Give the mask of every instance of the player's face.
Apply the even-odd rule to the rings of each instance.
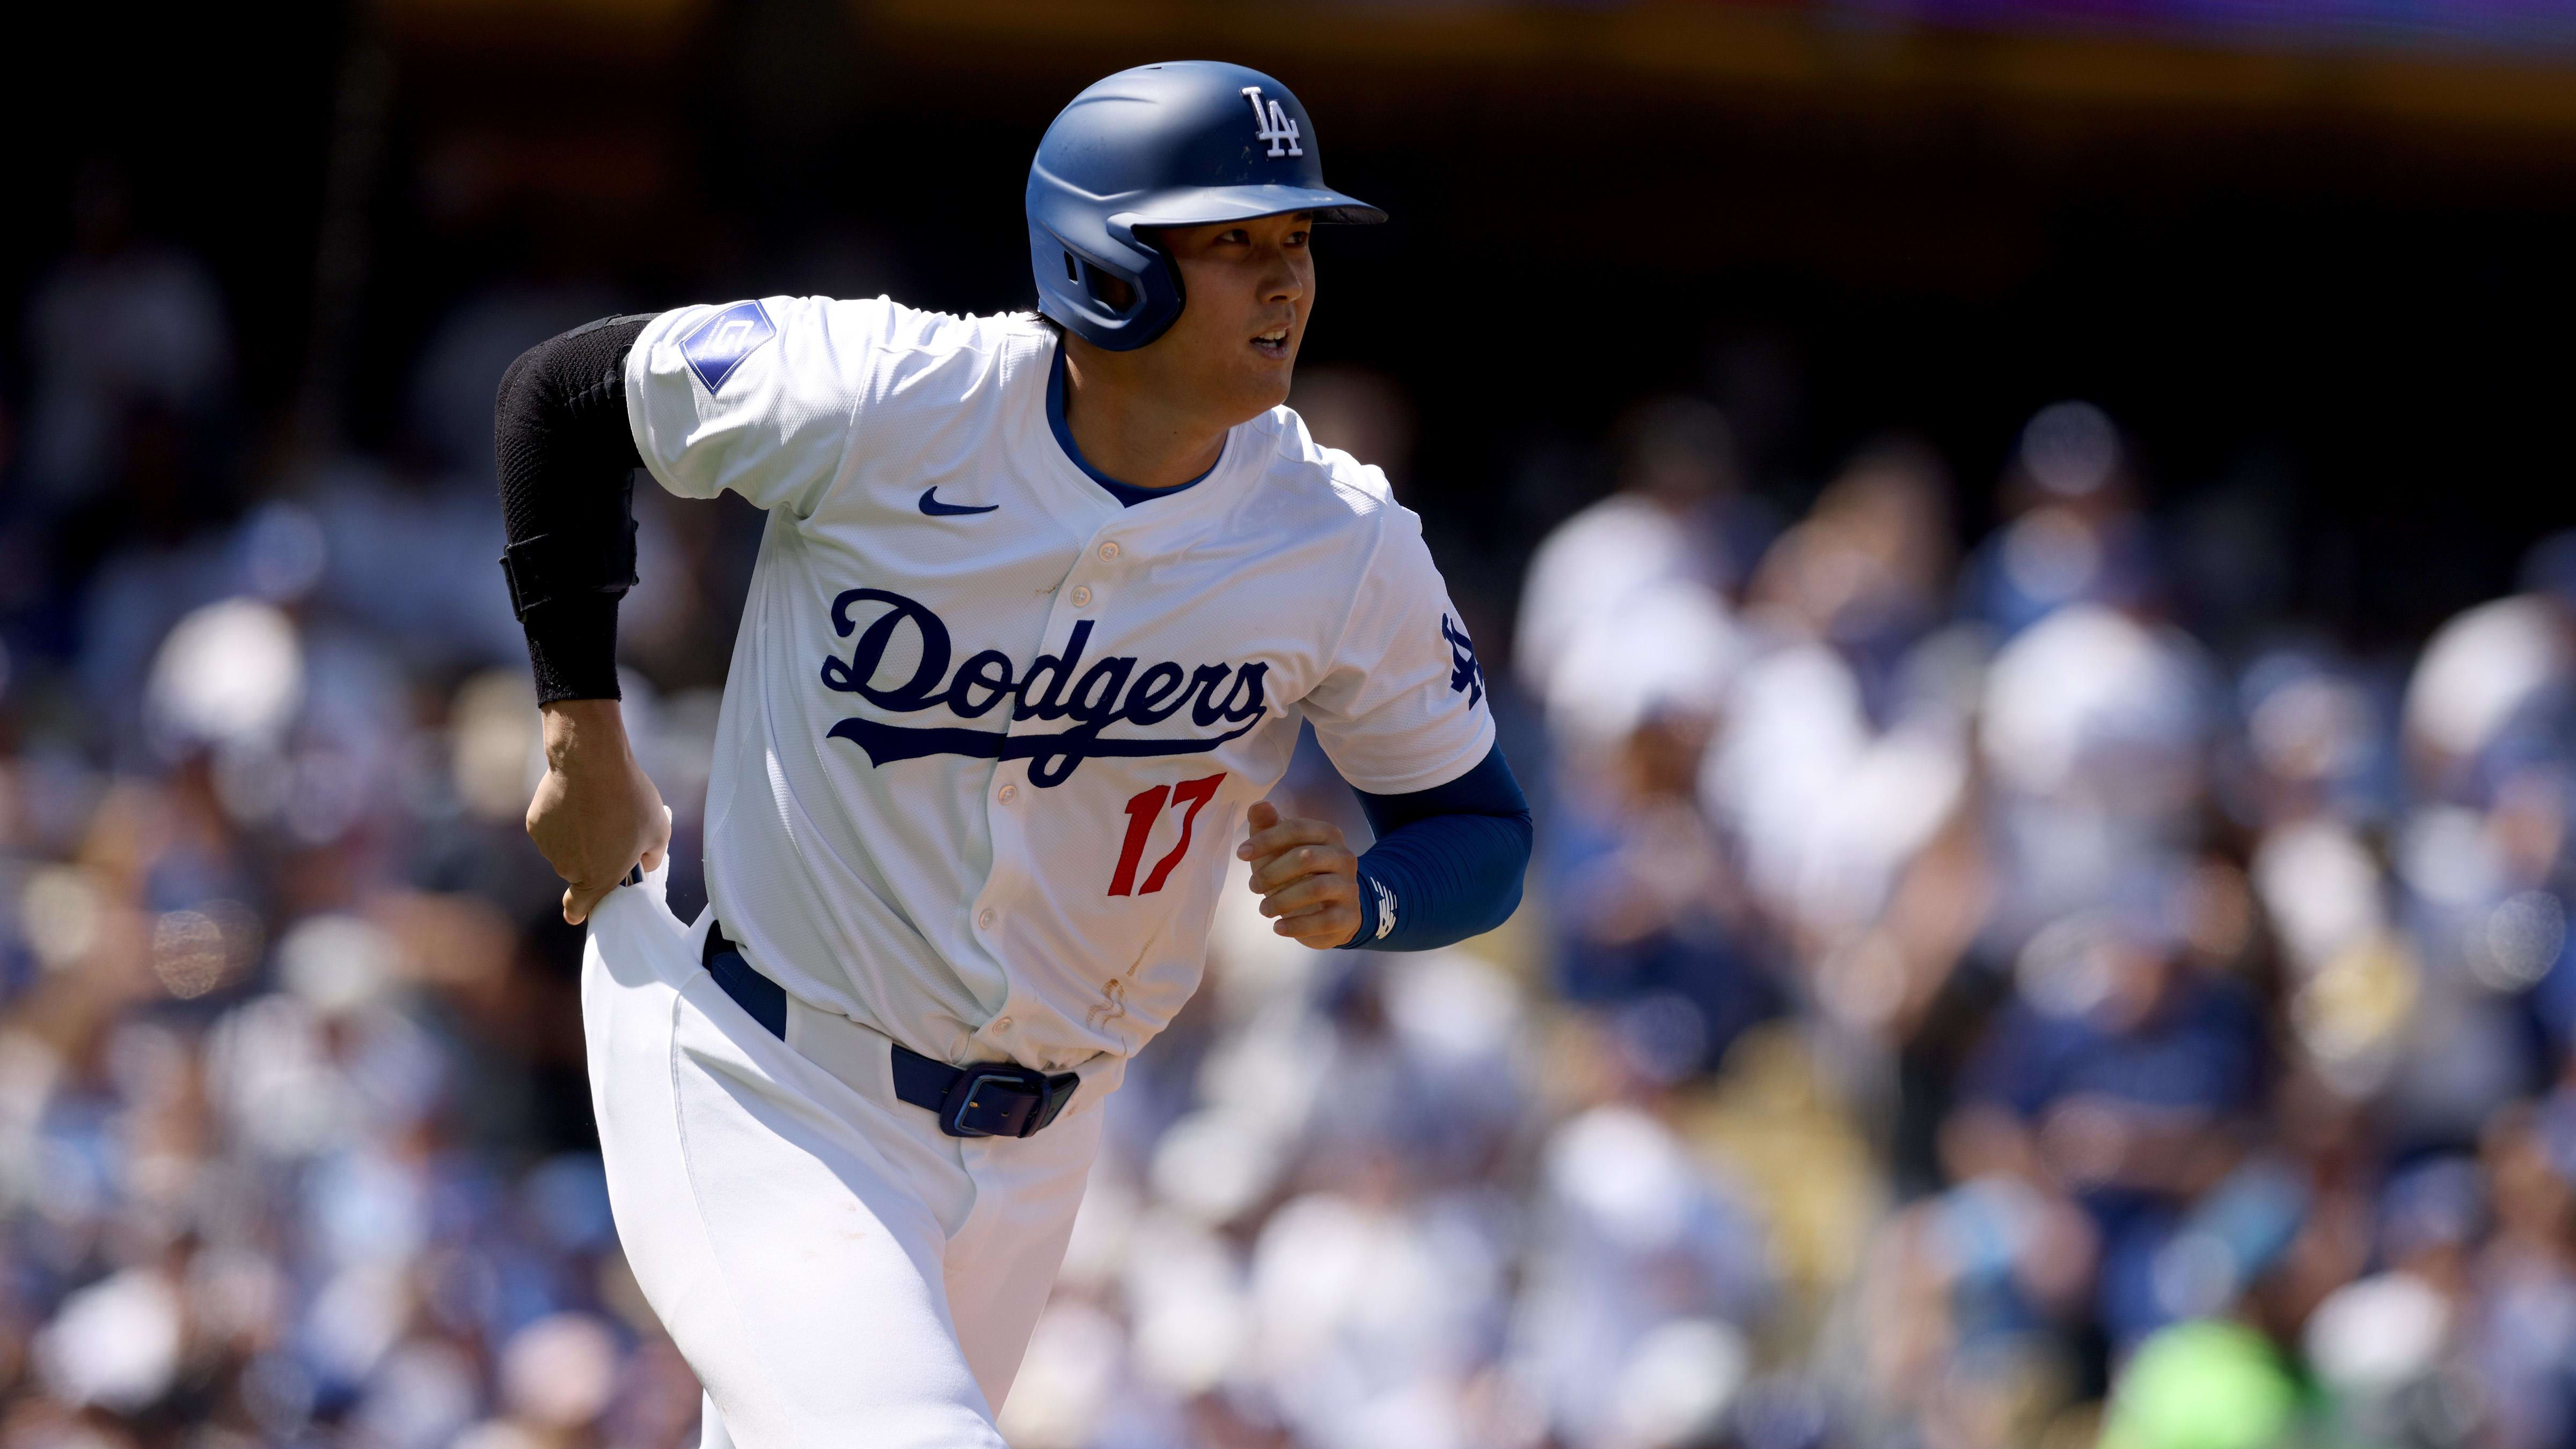
[[[1315,276],[1308,243],[1313,214],[1300,212],[1165,231],[1160,240],[1181,274],[1186,301],[1179,319],[1148,351],[1167,354],[1169,375],[1203,396],[1210,410],[1224,414],[1228,427],[1280,404],[1288,395],[1294,361],[1314,298]]]

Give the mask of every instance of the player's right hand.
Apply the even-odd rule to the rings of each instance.
[[[537,788],[525,820],[528,833],[551,866],[568,882],[561,902],[565,922],[578,925],[639,864],[648,871],[658,868],[667,850],[671,825],[657,790],[634,757],[616,700],[565,700],[543,706],[547,771]]]

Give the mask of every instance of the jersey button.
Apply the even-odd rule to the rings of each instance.
[[[981,927],[989,929],[995,922],[996,914],[991,908],[982,909],[977,921]]]
[[[1113,561],[1119,557],[1122,551],[1120,546],[1115,540],[1102,543],[1098,550],[1098,557],[1104,561]]]
[[[994,1021],[993,1025],[996,1030],[1008,1030],[1013,1024],[1013,1018],[1006,1015],[998,1018]]]
[[[1085,585],[1077,585],[1071,592],[1070,598],[1073,605],[1078,608],[1087,606],[1091,599],[1091,591]]]
[[[1015,784],[1003,784],[998,793],[998,797],[1001,802],[1007,804],[1015,800],[1017,792]]]

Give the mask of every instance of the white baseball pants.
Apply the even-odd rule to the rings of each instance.
[[[789,998],[787,1040],[777,1039],[722,991],[700,962],[710,914],[685,927],[666,909],[660,874],[613,892],[592,915],[581,985],[589,1070],[613,1214],[634,1276],[707,1393],[706,1449],[849,1449],[1005,1449],[993,1423],[1058,1271],[1099,1136],[1108,1082],[1086,1081],[1051,1126],[1029,1139],[959,1139],[942,1134],[932,1113],[894,1097],[885,1035]]]

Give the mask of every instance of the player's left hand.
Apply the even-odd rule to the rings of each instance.
[[[1253,804],[1248,814],[1250,836],[1237,850],[1238,857],[1252,862],[1250,889],[1262,896],[1261,913],[1276,918],[1273,931],[1317,950],[1335,949],[1351,941],[1362,923],[1356,856],[1346,845],[1341,829],[1323,820],[1281,817],[1276,807],[1266,801]]]

